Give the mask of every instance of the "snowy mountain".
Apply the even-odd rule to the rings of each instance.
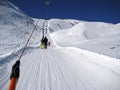
[[[8,24],[14,25],[18,25],[20,23],[26,23],[27,22],[32,23],[33,21],[30,17],[26,16],[22,11],[11,3],[6,0],[0,0],[0,23],[3,24],[10,25]]]
[[[59,31],[52,33],[53,37],[54,38],[56,43],[61,46],[73,46],[88,50],[97,52],[98,53],[104,54],[112,57],[119,58],[120,58],[120,51],[119,53],[120,49],[120,25],[119,23],[114,25],[114,24],[105,23],[101,22],[81,22],[71,28],[63,31],[64,30],[60,31]]]
[[[9,53],[9,50],[11,53],[11,49],[12,50],[17,46],[23,41],[25,41],[22,39],[26,39],[27,36],[25,35],[30,32],[28,31],[26,31],[26,26],[27,26],[26,24],[28,21],[29,25],[30,28],[34,26],[33,21],[30,17],[24,14],[24,13],[11,3],[6,0],[0,0],[0,51],[3,51],[1,52],[0,53],[0,55],[2,55],[6,53]],[[18,42],[19,40],[19,44]]]
[[[22,55],[20,66],[20,76],[15,90],[120,90],[120,84],[119,86],[120,80],[120,23],[116,24],[105,23],[101,22],[91,22],[83,21],[68,19],[56,19],[46,20],[40,19],[35,31],[32,36],[23,56]],[[6,0],[0,0],[0,90],[8,90],[9,85],[10,81],[10,75],[12,66],[18,59],[29,36],[35,25],[38,20],[30,17],[26,15],[18,8],[11,3]],[[47,31],[45,31],[45,35],[52,44],[47,49],[40,49],[40,43],[42,35],[42,31],[44,28],[44,23],[47,24]]]
[[[54,32],[60,30],[71,28],[80,22],[79,20],[73,20],[67,19],[69,20],[65,19],[67,20],[55,19],[51,19],[50,21],[49,19],[49,24],[50,28],[49,26],[50,32]]]
[[[4,55],[6,53],[10,53],[11,51],[12,49],[12,51],[16,50],[18,46],[20,47],[24,46],[25,43],[29,35],[34,27],[37,20],[36,19],[32,19],[32,18],[24,14],[21,10],[11,3],[6,0],[0,0],[0,47],[1,45],[0,50],[1,51],[3,52],[0,52],[0,55]],[[54,31],[52,30],[57,30],[61,28],[64,29],[72,27],[72,25],[74,25],[79,22],[76,20],[72,21],[68,20],[69,21],[65,20],[67,21],[59,20],[50,20],[51,24],[50,27],[51,25],[50,29],[51,28],[50,32]],[[40,19],[42,20],[39,21],[39,26],[37,26],[37,28],[38,34],[36,31],[35,34],[34,38],[36,38],[36,40],[37,41],[33,42],[38,44],[40,42],[40,38],[37,39],[36,37],[39,36],[39,31],[40,33],[43,28],[43,25],[45,21],[45,20]],[[59,26],[56,26],[57,24]],[[55,24],[56,21],[56,25]]]

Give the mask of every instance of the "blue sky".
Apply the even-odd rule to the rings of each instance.
[[[96,21],[112,23],[119,23],[120,21],[120,0],[51,0],[51,4],[49,5],[47,11],[48,9],[48,19],[54,18],[67,19],[75,19],[87,21]],[[35,18],[45,18],[46,16],[46,9],[45,0],[7,0],[9,1],[16,5],[18,7],[28,15]]]

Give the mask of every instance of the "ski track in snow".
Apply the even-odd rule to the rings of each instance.
[[[72,48],[62,48],[52,47],[48,47],[47,51],[46,49],[35,48],[30,50],[27,50],[25,55],[21,58],[20,77],[17,86],[16,90],[120,90],[120,84],[119,86],[120,80],[120,62],[115,59],[117,61],[112,62],[112,58],[107,57],[88,52],[83,50]],[[0,86],[0,90],[7,90],[8,88],[9,82],[10,80],[9,79],[11,68],[14,63],[16,59],[15,57],[14,59],[9,62],[5,63],[0,69],[0,82],[1,80]]]

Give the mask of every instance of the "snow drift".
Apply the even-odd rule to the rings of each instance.
[[[118,24],[112,24],[100,22],[81,22],[69,29],[62,30],[52,33],[52,34],[54,38],[56,43],[61,46],[71,46],[75,47],[74,46],[84,49],[97,52],[100,53],[113,57],[118,58],[120,58],[120,51],[119,53],[120,47],[120,26],[119,22]]]

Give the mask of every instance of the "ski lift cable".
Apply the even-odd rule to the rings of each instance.
[[[32,32],[29,37],[26,43],[20,56],[18,60],[20,61],[22,57],[27,46],[33,34],[36,29],[37,26],[39,22],[39,20],[38,20],[32,31]]]
[[[52,0],[46,0],[45,5],[46,3],[45,12],[45,22],[43,24],[43,33],[42,33],[44,38],[45,34],[45,31],[47,35],[47,28],[48,24],[47,26],[48,13],[48,6],[50,5],[50,1]]]
[[[23,55],[30,40],[32,36],[32,35],[36,29],[37,26],[39,22],[39,20],[38,20],[35,25],[32,31],[32,32],[29,37],[23,49],[19,58],[13,66],[12,69],[10,76],[10,80],[9,89],[7,90],[15,90],[16,86],[19,76],[20,70],[19,71],[20,65],[20,61]]]
[[[11,75],[10,75],[10,84],[9,84],[9,90],[15,90],[16,86],[19,77],[19,73],[20,73],[19,68],[20,68],[20,61],[35,30],[36,30],[37,25],[38,25],[39,21],[41,21],[38,19],[20,55],[19,58],[14,65],[13,64],[12,71],[11,71]],[[27,23],[27,28],[28,28],[28,23]],[[16,66],[17,65],[17,66]],[[16,74],[16,75],[15,74]],[[15,75],[15,76],[14,75]],[[14,77],[13,76],[14,76]]]
[[[32,36],[32,35],[34,32],[39,22],[39,20],[38,20],[34,28],[33,29],[33,30],[27,41],[27,42],[24,47],[22,52],[18,60],[19,61],[20,61],[22,57],[27,46]],[[47,7],[50,3],[50,0],[46,0],[46,5]],[[44,26],[43,28],[43,33],[44,33]],[[46,15],[46,20],[47,18],[47,14]],[[28,27],[28,23],[27,21],[27,25]],[[47,12],[47,8],[46,11]],[[44,25],[45,25],[45,24],[44,23]],[[43,34],[43,35],[44,35],[44,34]]]

